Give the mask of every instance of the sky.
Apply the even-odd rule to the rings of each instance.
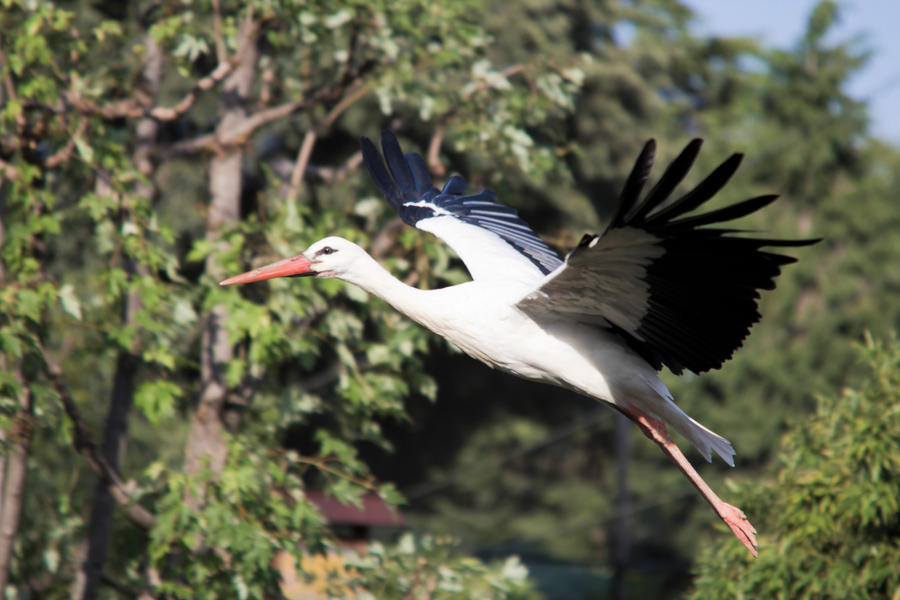
[[[879,138],[900,146],[900,0],[842,0],[839,24],[829,36],[836,41],[847,41],[859,37],[863,47],[873,52],[869,62],[858,75],[849,81],[846,91],[850,96],[868,102],[871,134]],[[725,36],[753,36],[761,39],[769,45],[781,48],[791,48],[804,32],[808,16],[819,0],[682,0],[697,13],[694,31],[701,34]]]

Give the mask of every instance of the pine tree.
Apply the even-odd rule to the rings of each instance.
[[[856,385],[818,397],[816,412],[807,419],[793,423],[782,443],[778,469],[774,476],[740,484],[748,510],[756,512],[761,528],[759,559],[751,561],[726,544],[714,544],[701,554],[693,598],[727,597],[804,598],[895,598],[900,591],[900,573],[895,566],[900,562],[900,443],[900,344],[895,336],[883,342],[868,336],[862,351]]]

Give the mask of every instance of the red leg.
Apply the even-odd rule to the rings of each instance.
[[[719,516],[729,527],[736,536],[756,558],[757,550],[756,530],[740,509],[721,500],[706,483],[692,466],[671,438],[664,424],[660,421],[647,415],[636,408],[631,408],[622,411],[638,425],[646,436],[658,444],[666,455],[670,457],[673,461],[710,504]]]

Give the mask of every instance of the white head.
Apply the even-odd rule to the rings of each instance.
[[[315,243],[302,253],[222,281],[220,285],[242,284],[280,277],[303,276],[311,276],[326,278],[354,279],[353,274],[362,268],[362,264],[374,262],[361,247],[341,237],[330,236]]]

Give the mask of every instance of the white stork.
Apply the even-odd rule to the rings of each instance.
[[[720,367],[742,343],[751,325],[761,318],[757,310],[758,289],[772,289],[782,266],[796,259],[761,249],[766,246],[803,246],[816,240],[776,240],[737,235],[737,229],[705,227],[752,213],[774,201],[775,195],[760,196],[703,214],[687,216],[719,191],[738,167],[742,155],[734,154],[684,197],[665,202],[690,169],[702,142],[694,139],[674,161],[643,200],[639,199],[650,170],[655,148],[653,139],[646,144],[628,179],[608,227],[601,234],[587,235],[563,260],[510,208],[498,203],[490,190],[466,196],[466,180],[455,174],[440,191],[434,188],[425,162],[418,153],[403,153],[393,133],[382,133],[384,161],[369,138],[361,139],[364,160],[374,181],[405,222],[444,239],[463,260],[473,281],[435,290],[423,290],[404,285],[353,242],[330,236],[313,244],[303,253],[222,281],[223,286],[288,276],[336,277],[359,286],[488,365],[528,379],[555,384],[605,402],[626,415],[671,458],[751,553],[757,556],[755,529],[740,509],[720,499],[694,469],[667,433],[667,424],[687,438],[708,461],[713,451],[732,467],[734,451],[729,441],[698,423],[679,408],[657,373],[665,365],[677,375],[685,369],[698,373]]]

